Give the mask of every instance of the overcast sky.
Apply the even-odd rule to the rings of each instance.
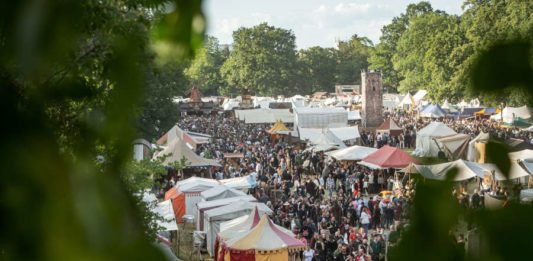
[[[410,0],[282,0],[207,0],[204,3],[204,11],[207,17],[208,24],[207,29],[208,34],[217,37],[222,44],[228,44],[232,42],[232,32],[240,27],[250,27],[266,21],[271,25],[292,30],[296,37],[296,43],[298,49],[314,46],[331,47],[335,46],[336,40],[344,40],[349,39],[351,35],[356,34],[369,37],[375,43],[379,42],[380,29],[391,21],[393,17],[397,16],[404,12],[408,4],[419,2]],[[443,10],[451,14],[460,14],[463,0],[429,0],[434,9]]]

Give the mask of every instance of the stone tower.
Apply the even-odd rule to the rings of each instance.
[[[369,71],[361,71],[361,78],[362,108],[362,123],[364,127],[372,128],[377,127],[383,122],[383,111],[382,80],[381,72]]]

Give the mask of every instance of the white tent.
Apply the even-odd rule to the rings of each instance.
[[[272,214],[272,210],[262,203],[256,203],[244,201],[238,201],[232,204],[212,209],[204,212],[204,226],[206,234],[207,242],[207,249],[209,254],[213,256],[214,245],[216,236],[220,230],[220,224],[225,221],[228,221],[241,216],[246,215],[251,213],[255,207],[257,207],[260,215],[267,214]]]
[[[172,203],[170,199],[168,200],[157,203],[156,207],[152,210],[155,213],[160,216],[164,220],[158,220],[157,222],[158,226],[162,227],[165,231],[179,230],[178,229],[175,214],[172,207]]]
[[[295,127],[308,128],[316,128],[339,127],[343,127],[347,125],[348,117],[348,113],[345,109],[341,108],[311,108],[308,107],[304,108],[294,108],[295,113],[294,122]]]
[[[281,121],[285,123],[294,123],[294,115],[290,111],[290,109],[278,109],[262,108],[257,109],[243,110],[235,110],[235,115],[240,121],[244,121],[247,124],[273,123],[277,121]]]
[[[524,177],[529,176],[529,173],[516,162],[511,162],[508,179],[505,176],[495,164],[490,163],[482,164],[483,167],[489,171],[490,172],[486,174],[489,174],[493,172],[496,180],[516,179]]]
[[[362,146],[355,145],[353,146],[342,149],[337,150],[335,151],[327,152],[326,154],[338,160],[343,161],[341,160],[348,161],[357,161],[361,160],[368,155],[378,150],[375,148],[366,147]]]
[[[418,131],[416,138],[416,148],[412,155],[423,157],[434,157],[438,156],[439,149],[434,139],[437,138],[449,136],[457,134],[456,132],[444,124],[440,122],[431,122],[428,126]]]
[[[333,149],[345,148],[346,146],[343,142],[343,141],[339,139],[330,132],[325,132],[327,133],[321,133],[318,139],[309,142],[313,145],[310,148],[315,151],[325,151]]]
[[[410,107],[414,107],[415,105],[415,101],[413,97],[410,93],[407,93],[403,98],[398,105],[398,107],[403,107],[401,108]]]
[[[226,99],[222,105],[223,109],[223,110],[228,111],[233,110],[235,108],[239,107],[239,100],[235,99]]]
[[[177,230],[177,224],[174,212],[172,206],[171,200],[166,200],[159,203],[158,200],[154,193],[152,193],[148,190],[145,190],[142,195],[142,201],[146,203],[149,210],[153,213],[157,215],[163,219],[161,220],[157,220],[157,225],[163,228],[162,232],[163,231],[168,231]]]
[[[533,150],[529,149],[524,149],[524,150],[508,153],[509,158],[512,160],[519,160],[523,161],[524,160],[533,159]]]
[[[244,195],[246,196],[240,196],[234,197],[215,200],[209,201],[204,201],[198,202],[196,207],[197,211],[196,216],[197,216],[196,223],[197,230],[203,230],[204,224],[204,215],[205,211],[219,207],[231,204],[239,201],[243,201],[256,202],[257,200],[253,196],[249,195]]]
[[[427,91],[425,90],[419,90],[420,91],[417,91],[414,96],[413,94],[413,99],[415,103],[415,105],[419,105],[420,103],[425,97],[427,95]]]
[[[248,189],[253,188],[255,187],[257,183],[255,175],[250,174],[245,176],[241,177],[232,178],[219,180],[219,183],[224,185],[230,188],[240,190],[246,193]]]
[[[484,156],[484,150],[480,152],[480,148],[476,147],[476,144],[481,143],[487,144],[491,136],[488,133],[481,132],[480,134],[469,142],[468,149],[467,160],[475,162],[480,162]]]
[[[531,109],[524,105],[525,106],[519,107],[505,107],[502,112],[499,113],[491,116],[490,118],[494,120],[498,120],[498,121],[502,119],[502,113],[503,115],[503,122],[509,123],[513,123],[513,122],[516,118],[529,119],[531,118]]]
[[[463,160],[456,160],[456,161],[438,164],[432,165],[415,165],[415,167],[420,174],[426,178],[430,179],[441,180],[445,180],[448,172],[453,169],[457,169],[457,174],[452,181],[461,181],[469,179],[477,176],[482,177],[490,172],[480,164]]]
[[[303,141],[309,140],[312,143],[317,143],[325,135],[329,140],[337,142],[340,141],[354,141],[359,138],[360,138],[360,134],[357,126],[352,126],[350,127],[328,128],[321,129],[317,128],[303,128],[299,127],[298,129],[300,140]]]
[[[174,162],[179,162],[184,159],[187,167],[200,167],[213,166],[222,167],[217,161],[210,159],[203,158],[198,155],[180,139],[176,139],[172,142],[169,145],[161,151],[155,154],[153,158],[166,157],[163,162],[164,164],[169,165]]]
[[[362,119],[360,113],[360,111],[356,110],[354,111],[348,111],[348,120],[351,121],[361,120]]]
[[[360,134],[357,126],[352,126],[348,127],[330,128],[329,127],[327,131],[332,133],[335,137],[342,141],[354,141],[359,138],[360,138]]]
[[[224,185],[220,185],[212,188],[205,191],[201,192],[201,196],[203,201],[208,201],[220,199],[229,198],[239,196],[243,196],[247,195],[244,192],[228,187]]]

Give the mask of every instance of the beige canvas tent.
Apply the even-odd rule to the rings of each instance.
[[[161,151],[155,154],[153,158],[157,158],[167,156],[162,163],[168,165],[175,162],[179,162],[184,159],[187,167],[200,167],[213,166],[220,167],[221,165],[216,161],[211,159],[207,159],[199,156],[180,139],[176,139]]]
[[[445,153],[449,160],[463,159],[466,158],[466,155],[470,139],[470,135],[464,134],[455,134],[455,135],[443,137],[435,138],[435,139],[441,148]]]

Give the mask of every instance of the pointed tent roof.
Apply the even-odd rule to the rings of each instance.
[[[529,149],[524,149],[524,150],[513,152],[508,153],[509,158],[512,160],[522,160],[533,159],[533,150]]]
[[[334,135],[330,132],[329,131],[325,133],[321,133],[318,139],[312,142],[310,142],[314,145],[312,146],[313,150],[318,151],[324,151],[334,149],[345,148],[346,146],[343,141],[339,139]]]
[[[359,164],[367,166],[371,168],[405,168],[411,163],[416,162],[413,158],[405,152],[398,148],[392,147],[387,145],[369,155],[364,158]]]
[[[252,213],[229,221],[224,222],[220,224],[220,231],[217,236],[223,241],[241,236],[247,233],[259,223],[260,219],[260,215],[257,206]]]
[[[268,130],[266,131],[271,134],[275,134],[279,131],[289,131],[289,130],[281,120],[277,120],[274,125]]]
[[[443,123],[439,122],[431,122],[431,123],[417,132],[417,136],[442,137],[457,134],[455,131]]]
[[[490,172],[481,164],[460,159],[455,161],[444,163],[432,165],[416,165],[416,168],[421,175],[429,179],[442,180],[446,179],[446,176],[449,171],[455,168],[457,170],[457,174],[454,178],[453,181],[461,181],[469,179],[477,176],[482,177]]]
[[[374,148],[373,148],[355,145],[353,146],[342,149],[337,150],[335,151],[327,152],[326,154],[336,159],[336,160],[357,161],[362,159],[372,153],[378,150]]]
[[[291,235],[278,228],[267,215],[263,215],[257,225],[247,233],[239,237],[233,238],[226,242],[226,247],[232,250],[244,250],[267,251],[272,251],[285,249],[292,250],[304,250],[307,246],[302,242]]]
[[[400,107],[405,106],[403,105],[408,105],[414,107],[416,104],[414,99],[412,95],[408,92],[401,101],[398,105]]]
[[[387,118],[376,130],[404,130],[400,127],[399,127],[397,123],[391,118]]]
[[[154,158],[162,157],[166,155],[170,155],[162,162],[167,165],[174,162],[178,162],[184,159],[187,161],[186,167],[192,167],[215,166],[220,167],[221,165],[216,161],[211,159],[207,159],[199,156],[193,151],[180,139],[177,139],[172,142],[163,150],[154,155]]]
[[[436,118],[440,118],[445,116],[446,114],[446,112],[437,104],[429,104],[429,105],[425,107],[421,110],[419,114],[421,117]]]

